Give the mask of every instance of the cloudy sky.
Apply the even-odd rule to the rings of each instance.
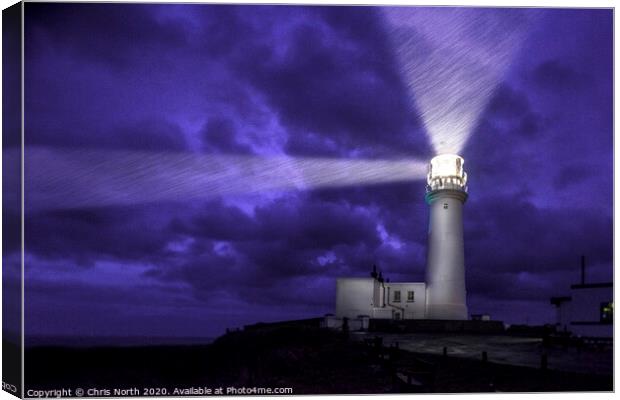
[[[55,150],[154,152],[165,154],[276,156],[390,160],[403,159],[429,160],[434,153],[410,83],[397,54],[397,45],[381,8],[258,6],[60,4],[27,4],[25,18],[25,129],[27,146]],[[160,201],[32,210],[26,213],[26,333],[34,335],[117,336],[215,336],[230,328],[253,322],[318,316],[334,311],[336,277],[367,276],[374,263],[393,281],[423,281],[428,219],[423,180],[405,182],[302,190],[279,190],[187,199],[182,194]],[[548,297],[565,293],[579,279],[579,255],[587,255],[589,281],[608,281],[612,274],[612,18],[611,10],[554,10],[539,10],[478,117],[462,152],[469,175],[469,193],[464,214],[468,300],[471,313],[486,313],[510,323],[541,323],[553,321],[554,312]],[[429,9],[401,9],[423,21]],[[8,250],[18,251],[17,241]]]

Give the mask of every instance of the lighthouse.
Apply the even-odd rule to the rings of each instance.
[[[365,318],[374,319],[400,319],[468,320],[466,297],[462,208],[467,199],[467,176],[463,167],[464,161],[462,157],[452,154],[441,154],[431,159],[428,170],[425,199],[430,208],[426,273],[426,282],[397,282],[385,280],[375,265],[369,277],[350,277],[337,279],[336,298],[336,319],[347,318],[352,324],[354,320],[360,325]]]
[[[427,191],[425,197],[426,201],[430,208],[426,278],[426,319],[455,320],[467,320],[467,315],[463,231],[462,213],[464,204],[467,198],[467,176],[463,167],[464,161],[462,157],[452,154],[443,154],[435,157],[431,160],[427,177]]]

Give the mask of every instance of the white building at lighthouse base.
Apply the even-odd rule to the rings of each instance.
[[[426,299],[426,284],[422,282],[383,282],[376,278],[337,278],[336,309],[336,317],[353,319],[364,317],[375,319],[425,319]]]

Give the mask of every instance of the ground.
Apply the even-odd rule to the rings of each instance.
[[[417,353],[436,354],[442,354],[445,346],[449,356],[480,360],[483,352],[487,352],[488,361],[496,363],[538,368],[541,365],[541,355],[546,354],[549,369],[564,371],[611,375],[613,371],[613,355],[610,349],[585,348],[554,346],[543,346],[543,338],[535,337],[525,337],[505,335],[427,334],[423,333],[411,333],[407,334],[381,334],[385,345],[389,346],[398,343],[401,349]],[[377,334],[352,334],[353,338],[361,339]]]
[[[464,337],[459,335],[443,336],[441,340],[427,337],[426,342],[414,335],[385,335],[382,345],[373,335],[349,335],[324,329],[288,327],[273,329],[231,332],[204,346],[165,346],[73,349],[58,347],[37,347],[26,350],[26,389],[50,389],[67,387],[98,388],[161,387],[170,389],[202,386],[215,387],[291,387],[294,394],[354,394],[425,392],[449,393],[462,392],[514,391],[523,392],[550,391],[611,391],[613,387],[612,375],[603,370],[598,373],[582,373],[500,364],[493,361],[501,356],[496,347],[503,347],[496,336]],[[482,344],[488,345],[489,362],[465,357],[466,351],[477,352]],[[504,344],[514,342],[516,349],[536,345],[527,340],[504,337]],[[452,343],[448,356],[443,356],[436,346],[448,342]],[[420,352],[420,348],[433,351]]]

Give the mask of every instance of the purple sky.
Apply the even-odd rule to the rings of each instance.
[[[429,160],[434,152],[414,108],[378,7],[331,7],[77,4],[25,4],[26,145],[46,147],[203,153],[381,159],[411,158]],[[367,275],[375,262],[392,281],[424,280],[428,210],[424,202],[424,181],[301,191],[270,191],[253,195],[26,213],[26,334],[45,335],[215,336],[227,328],[260,321],[318,316],[334,311],[336,277]],[[612,10],[543,10],[490,100],[462,153],[469,176],[469,196],[464,215],[469,310],[512,323],[549,323],[555,314],[548,297],[563,294],[579,279],[579,255],[587,255],[589,281],[611,280],[612,268]]]

